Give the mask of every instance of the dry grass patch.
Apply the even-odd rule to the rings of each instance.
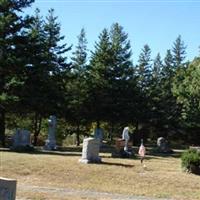
[[[172,198],[179,200],[200,200],[200,176],[190,174],[182,173],[180,159],[172,157],[164,157],[148,156],[145,161],[146,169],[142,167],[139,160],[135,159],[125,159],[111,158],[109,154],[101,154],[103,163],[101,164],[89,164],[89,165],[78,163],[80,156],[64,155],[29,154],[6,152],[0,152],[0,176],[8,177],[17,179],[20,186],[29,185],[44,187],[71,188],[76,189],[126,194],[131,195],[142,195],[152,197]],[[32,199],[47,199],[48,193],[29,193],[21,191],[18,191],[18,197],[28,197]],[[54,194],[50,199],[56,199],[56,194]],[[86,199],[81,197],[78,199]]]

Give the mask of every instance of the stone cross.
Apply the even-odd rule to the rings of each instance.
[[[8,179],[0,177],[0,199],[3,200],[15,200],[16,198],[16,187],[17,181],[13,179]]]
[[[122,137],[123,140],[125,140],[124,151],[128,151],[128,142],[130,138],[129,133],[129,127],[125,127],[123,130]]]
[[[44,148],[48,150],[52,150],[56,149],[56,138],[55,140],[56,127],[57,123],[56,116],[52,115],[51,115],[48,121],[49,126],[48,131],[48,140],[47,138],[46,143]]]

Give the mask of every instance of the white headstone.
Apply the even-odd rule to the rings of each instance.
[[[91,138],[87,138],[83,140],[83,142],[82,157],[79,161],[83,163],[97,163],[101,162],[101,158],[99,156],[100,141],[99,139]]]
[[[56,149],[56,142],[55,138],[56,128],[57,123],[56,116],[52,115],[51,115],[48,121],[49,126],[48,131],[48,140],[47,138],[45,146],[44,148],[48,150],[52,150]]]
[[[129,127],[125,127],[123,130],[122,137],[123,141],[124,139],[125,141],[124,151],[128,151],[128,142],[130,138],[129,133]]]
[[[17,129],[13,137],[13,147],[26,146],[31,146],[31,136],[30,131],[22,129]]]
[[[0,177],[0,200],[15,200],[16,198],[16,187],[17,181],[13,179],[8,179]]]

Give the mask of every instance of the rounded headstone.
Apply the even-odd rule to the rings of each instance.
[[[159,137],[157,140],[157,145],[159,152],[164,153],[169,153],[173,151],[170,149],[168,141],[163,137]]]

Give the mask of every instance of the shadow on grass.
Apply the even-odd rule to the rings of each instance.
[[[167,157],[165,158],[169,157],[176,158],[180,158],[182,153],[183,152],[175,152],[171,153],[150,153],[147,155],[152,156],[155,158],[156,157],[162,157],[164,158]]]
[[[106,162],[102,161],[101,165],[102,164],[107,165],[113,165],[111,166],[115,165],[113,166],[119,166],[129,168],[131,168],[135,166],[133,165],[120,163]]]
[[[51,150],[53,151],[41,150],[35,149],[31,151],[19,151],[12,149],[7,148],[5,149],[6,148],[2,149],[1,147],[0,152],[6,152],[19,153],[24,154],[39,155],[53,155],[57,156],[55,155],[60,156],[79,156],[79,157],[81,156],[81,152],[70,151],[66,152],[68,151],[63,151]]]
[[[45,150],[41,151],[27,152],[21,152],[23,153],[27,153],[37,155],[48,155],[63,156],[79,156],[80,158],[81,154],[82,153],[76,152],[68,152],[54,151],[48,151]]]

